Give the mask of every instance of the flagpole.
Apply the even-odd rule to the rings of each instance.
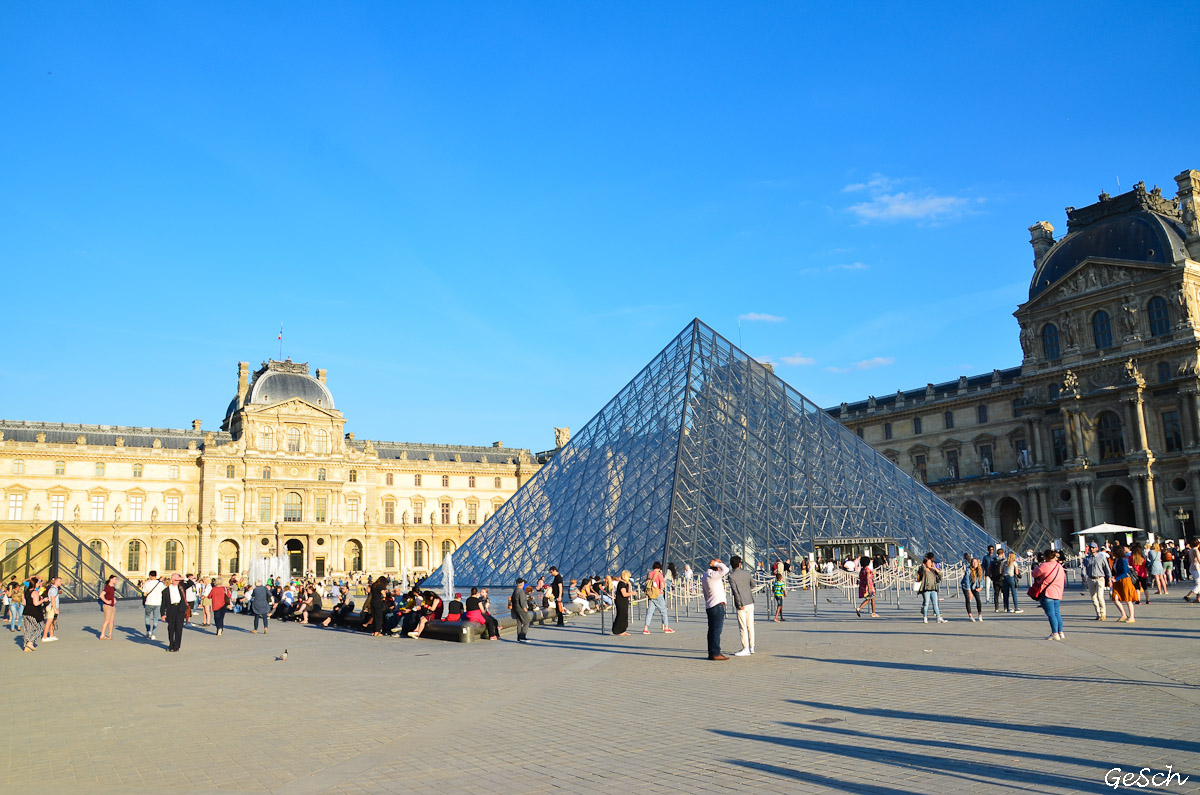
[[[283,361],[282,360],[282,340],[283,324],[281,323],[280,331],[278,336],[279,346],[279,360]]]

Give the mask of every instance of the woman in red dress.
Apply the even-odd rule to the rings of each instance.
[[[862,609],[869,603],[871,608],[871,617],[879,617],[876,611],[875,599],[876,595],[875,574],[869,557],[861,556],[860,561],[858,588],[858,596],[862,601],[855,611],[860,618]]]
[[[99,635],[99,640],[112,639],[112,632],[115,621],[115,609],[116,605],[115,588],[116,575],[112,575],[107,579],[101,595],[101,599],[104,618]]]

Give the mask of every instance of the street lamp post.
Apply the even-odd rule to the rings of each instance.
[[[1186,538],[1186,523],[1191,517],[1190,513],[1181,507],[1179,507],[1174,514],[1174,517],[1180,522],[1180,539],[1182,540]]]

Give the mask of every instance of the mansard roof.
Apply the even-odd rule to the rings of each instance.
[[[190,443],[194,442],[197,448],[204,447],[204,438],[211,433],[214,446],[232,441],[230,433],[195,430],[106,425],[4,420],[0,420],[0,430],[3,434],[3,439],[24,442],[36,442],[38,433],[46,433],[46,443],[59,444],[76,444],[78,436],[84,436],[88,445],[115,446],[117,437],[123,438],[125,447],[152,448],[154,440],[159,439],[163,449],[188,449]]]

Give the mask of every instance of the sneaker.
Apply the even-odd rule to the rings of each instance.
[[[747,647],[733,654],[736,657],[740,657],[749,656],[751,652]]]
[[[1016,609],[1013,611],[1012,612],[1016,614],[1020,614],[1024,612],[1024,610],[1022,609]]]
[[[1057,639],[1059,640],[1063,640],[1066,634],[1062,632],[1058,632],[1060,633],[1057,633]]]
[[[980,614],[977,619],[981,623],[984,619],[983,615],[981,614]]]
[[[1056,640],[1058,636],[1057,635],[1056,633],[1053,633],[1046,638],[1048,640]]]
[[[949,622],[945,619],[939,616],[937,619],[937,623],[947,623]]]
[[[928,623],[928,618],[929,617],[925,616],[923,618],[923,623]]]
[[[754,647],[751,647],[749,651],[752,656],[755,652]]]
[[[56,636],[51,636],[53,637],[45,638],[44,637],[43,642],[51,642],[59,640]]]
[[[663,631],[663,632],[668,634],[676,632],[675,631],[675,630],[669,627],[665,627]]]

